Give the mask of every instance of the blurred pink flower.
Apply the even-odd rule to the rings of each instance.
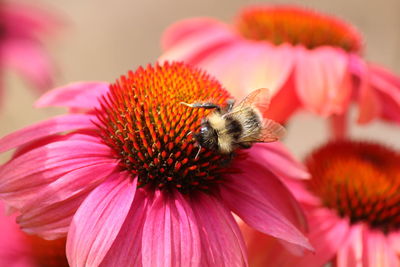
[[[52,84],[54,74],[54,70],[50,59],[42,42],[43,37],[53,35],[58,31],[61,26],[61,22],[59,18],[40,8],[12,1],[0,1],[0,75],[3,75],[5,68],[11,68],[17,71],[34,85],[39,90],[48,89]],[[0,91],[4,91],[2,81],[3,77],[0,77]]]
[[[250,266],[311,267],[320,267],[330,261],[337,267],[400,267],[400,261],[400,153],[377,144],[351,141],[341,141],[328,144],[318,149],[308,157],[307,162],[312,178],[304,182],[287,180],[287,184],[303,207],[306,213],[309,223],[309,238],[311,243],[315,248],[315,254],[309,254],[303,257],[290,255],[280,243],[248,227],[242,223],[241,228],[248,245]]]
[[[379,117],[400,123],[400,78],[381,67],[364,61],[362,57],[363,42],[358,32],[348,24],[335,18],[306,9],[290,6],[256,6],[243,9],[232,26],[211,18],[192,18],[175,23],[166,30],[162,39],[162,45],[165,52],[159,60],[182,60],[200,67],[215,75],[232,94],[241,98],[255,88],[265,87],[271,89],[274,95],[268,114],[270,118],[283,122],[287,121],[293,113],[302,107],[321,116],[344,115],[351,101],[357,102],[359,107],[358,123],[366,123]]]
[[[16,216],[5,216],[4,212],[5,212],[3,204],[0,201],[0,266],[9,267],[33,267],[38,266],[59,267],[68,266],[65,254],[65,238],[51,241],[45,240],[35,236],[30,236],[21,231],[15,220]]]
[[[75,83],[49,92],[36,102],[38,106],[60,106],[87,112],[63,115],[33,125],[0,139],[0,151],[18,148],[12,159],[0,169],[0,195],[8,204],[21,212],[18,221],[24,231],[38,234],[47,238],[55,238],[67,235],[67,256],[71,266],[212,266],[247,266],[247,257],[241,233],[231,213],[235,213],[254,228],[296,246],[311,249],[300,229],[304,229],[304,218],[294,199],[278,177],[307,178],[307,173],[279,143],[257,144],[245,152],[241,151],[233,158],[203,148],[197,158],[198,149],[191,133],[197,131],[201,120],[211,110],[190,108],[178,103],[182,101],[190,103],[212,99],[218,104],[225,104],[229,95],[218,82],[202,72],[180,63],[167,63],[129,73],[113,84],[94,82]]]

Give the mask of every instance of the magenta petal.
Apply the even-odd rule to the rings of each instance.
[[[143,231],[142,246],[142,260],[143,266],[155,266],[176,267],[181,266],[183,267],[200,266],[201,244],[196,219],[192,210],[187,200],[178,192],[173,193],[167,192],[156,192],[156,196],[147,216]]]
[[[112,245],[120,230],[131,207],[135,195],[137,179],[131,180],[130,176],[126,171],[115,175],[99,186],[87,197],[78,210],[73,218],[68,234],[67,243],[67,257],[71,266],[98,266],[105,256]]]
[[[231,213],[223,204],[221,200],[206,194],[202,193],[191,200],[191,207],[192,207],[197,220],[201,241],[201,254],[202,260],[200,266],[208,267],[212,267],[216,266],[221,267],[240,267],[247,266],[247,254],[243,238],[238,226]]]
[[[342,50],[328,47],[323,47],[312,50],[308,50],[298,46],[297,53],[297,61],[295,70],[296,74],[296,80],[298,95],[305,107],[316,113],[325,116],[333,114],[340,114],[346,109],[350,99],[351,90],[349,72],[348,73],[349,58]]]
[[[226,175],[227,182],[221,188],[221,193],[224,200],[231,209],[249,225],[257,230],[301,247],[312,250],[308,241],[299,229],[304,229],[306,225],[305,219],[301,209],[296,201],[288,190],[276,176],[267,168],[259,163],[259,159],[249,157],[245,160],[234,163],[237,168],[243,170],[243,172],[234,174]]]
[[[48,239],[53,239],[65,235],[74,214],[82,202],[91,191],[108,177],[111,173],[115,171],[116,163],[105,162],[103,163],[99,163],[77,169],[62,176],[59,179],[45,187],[38,195],[30,200],[21,211],[22,215],[18,217],[18,222],[23,229],[29,233],[34,233]]]
[[[104,259],[101,265],[105,267],[112,266],[133,266],[142,267],[142,242],[143,226],[149,209],[150,211],[152,197],[144,189],[137,189],[133,202],[129,212],[121,229],[113,244]]]
[[[2,198],[6,200],[8,204],[21,208],[31,199],[36,197],[38,192],[64,174],[76,169],[98,163],[109,162],[113,160],[110,156],[110,148],[103,144],[90,142],[79,140],[66,140],[47,144],[27,152],[13,159],[0,167],[0,193]]]
[[[73,108],[81,108],[85,109],[99,107],[99,103],[98,98],[101,96],[106,94],[109,90],[109,83],[105,82],[77,82],[61,87],[52,90],[44,94],[35,104],[36,107],[42,107],[55,106]]]
[[[67,115],[63,115],[52,118],[32,125],[12,133],[0,139],[0,153],[35,140],[50,135],[67,131],[82,129],[92,129],[96,126],[92,122],[96,120],[96,117],[88,115],[80,114],[71,114]]]

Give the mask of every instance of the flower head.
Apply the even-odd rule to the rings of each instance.
[[[51,86],[54,74],[53,68],[49,57],[46,52],[42,42],[44,37],[54,35],[61,26],[61,20],[54,15],[42,9],[13,1],[0,1],[0,60],[1,62],[0,71],[1,76],[6,68],[12,68],[19,72],[39,90],[47,89]],[[0,91],[2,88],[2,84],[0,84]]]
[[[358,123],[366,123],[378,117],[399,122],[400,106],[400,79],[386,70],[373,64],[365,62],[362,58],[363,42],[359,33],[350,25],[336,18],[307,9],[290,6],[256,6],[243,9],[231,26],[210,18],[199,18],[187,19],[176,23],[166,30],[162,40],[165,53],[159,60],[182,60],[200,66],[216,76],[236,96],[244,96],[253,88],[263,87],[270,88],[274,96],[267,116],[281,122],[287,121],[294,112],[302,108],[322,116],[343,115],[347,112],[350,101],[356,101],[359,106]]]
[[[250,253],[250,262],[254,261],[261,266],[267,262],[274,262],[279,266],[291,266],[295,263],[299,266],[320,266],[332,260],[335,266],[347,267],[354,266],[399,266],[400,262],[399,254],[400,230],[400,200],[399,196],[400,184],[400,153],[376,143],[343,140],[329,143],[314,151],[305,161],[313,178],[303,183],[287,183],[303,206],[309,221],[310,229],[309,237],[316,250],[315,255],[308,255],[302,258],[289,255],[279,248],[279,244],[267,237],[261,237],[264,241],[264,247]],[[252,230],[246,229],[250,242],[250,248],[254,250],[256,244],[260,244],[259,235]],[[268,249],[274,251],[275,255],[268,253]]]
[[[300,231],[304,226],[302,214],[295,201],[277,176],[304,178],[308,176],[279,143],[254,145],[248,152],[238,151],[228,157],[202,147],[200,152],[193,134],[199,130],[201,119],[212,111],[204,109],[195,109],[180,104],[181,102],[210,101],[223,105],[230,96],[217,81],[201,71],[180,63],[165,63],[130,72],[113,84],[103,83],[77,83],[49,92],[38,101],[38,106],[63,106],[86,112],[57,117],[23,129],[0,140],[0,150],[18,147],[12,159],[0,169],[0,195],[8,204],[22,212],[17,221],[25,231],[38,234],[50,239],[67,235],[67,257],[72,266],[96,266],[100,264],[119,266],[246,266],[247,259],[241,234],[231,212],[235,213],[256,229],[300,247],[310,248]]]
[[[10,266],[31,267],[38,266],[61,267],[68,266],[67,260],[65,254],[65,238],[50,241],[42,239],[36,236],[28,235],[20,230],[15,221],[15,216],[4,216],[4,209],[2,203],[0,203],[0,224],[1,228],[0,233],[0,266]]]

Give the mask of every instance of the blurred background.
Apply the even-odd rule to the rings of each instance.
[[[311,7],[323,12],[334,15],[351,23],[363,34],[365,42],[365,58],[388,68],[400,76],[400,0],[375,1],[371,0],[348,0],[325,1],[318,0],[296,1],[203,0],[199,1],[173,0],[148,0],[144,1],[122,0],[109,1],[103,0],[70,1],[62,0],[32,0],[26,2],[40,6],[64,17],[67,27],[60,33],[58,38],[47,43],[58,70],[55,87],[75,81],[86,80],[113,81],[122,74],[141,65],[155,62],[161,51],[159,39],[162,33],[171,23],[181,19],[196,16],[210,16],[230,22],[241,6],[262,3],[275,3],[294,4]],[[63,109],[35,109],[31,106],[38,97],[18,75],[8,71],[5,80],[5,91],[6,101],[0,116],[0,136],[32,123],[63,112]],[[313,147],[324,141],[327,135],[324,121],[307,113],[299,113],[289,126],[287,137],[284,141],[297,157],[301,158]],[[352,135],[366,139],[381,140],[388,145],[400,148],[400,129],[383,123],[374,123],[366,127],[352,124],[351,129]],[[0,159],[2,163],[7,155],[3,154]]]

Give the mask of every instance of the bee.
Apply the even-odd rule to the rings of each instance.
[[[264,118],[262,114],[264,114],[269,105],[270,99],[269,89],[262,88],[252,92],[237,105],[235,105],[235,101],[231,99],[227,101],[226,106],[222,107],[211,102],[198,102],[190,104],[181,102],[181,104],[194,108],[214,109],[215,110],[206,117],[202,119],[199,132],[194,134],[194,136],[199,146],[199,150],[196,156],[197,157],[202,147],[217,151],[222,154],[230,154],[239,148],[246,149],[250,148],[254,143],[261,142],[275,142],[285,134],[285,128],[278,123],[270,119]]]

